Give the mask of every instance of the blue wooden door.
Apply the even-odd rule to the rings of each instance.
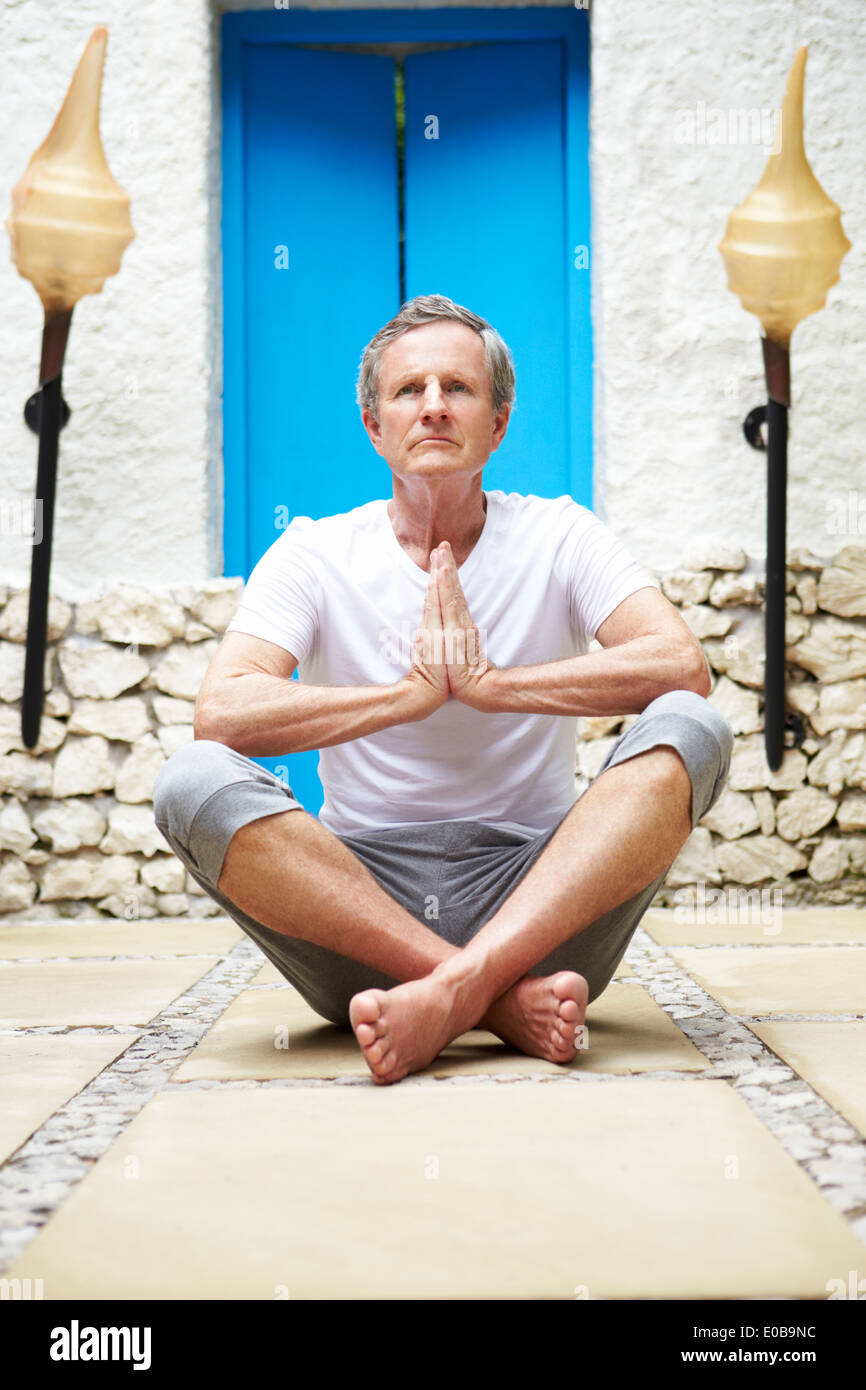
[[[388,491],[383,461],[371,448],[355,404],[353,385],[361,349],[377,326],[392,317],[399,300],[399,237],[395,143],[393,62],[385,58],[280,45],[246,46],[243,51],[244,153],[246,196],[243,210],[245,305],[244,315],[246,398],[244,466],[226,473],[225,573],[247,575],[294,515],[321,516],[344,511]],[[255,760],[286,779],[305,808],[317,815],[323,801],[316,751]]]
[[[246,126],[245,275],[246,279],[247,467],[227,498],[236,509],[226,530],[226,566],[246,575],[293,515],[320,516],[343,511],[382,493],[385,466],[370,446],[355,403],[353,385],[360,351],[375,326],[393,316],[399,293],[398,203],[395,170],[394,64],[386,58],[281,45],[245,47],[244,91]]]
[[[235,179],[235,196],[224,195],[225,373],[224,428],[225,484],[224,569],[245,576],[293,515],[322,517],[392,493],[390,471],[368,441],[353,397],[362,346],[400,308],[402,231],[405,298],[441,292],[490,319],[515,353],[518,401],[505,441],[485,469],[485,486],[550,496],[566,493],[591,506],[589,276],[575,277],[573,243],[588,242],[588,185],[575,171],[585,174],[586,69],[558,35],[532,42],[483,43],[409,55],[400,69],[405,95],[404,165],[399,178],[395,60],[385,56],[310,48],[283,42],[241,42],[225,64],[225,171]],[[316,751],[256,760],[287,778],[300,801],[315,815],[323,804]]]
[[[564,253],[564,117],[562,45],[557,42],[494,44],[409,55],[405,63],[406,117],[405,220],[406,296],[439,292],[472,309],[494,325],[511,348],[515,358],[517,403],[504,441],[484,469],[484,487],[549,496],[571,493],[574,469],[569,447],[568,259]]]

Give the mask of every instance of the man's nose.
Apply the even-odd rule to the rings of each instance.
[[[421,404],[422,414],[427,414],[435,412],[440,413],[447,411],[447,401],[438,383],[429,385],[425,389]]]

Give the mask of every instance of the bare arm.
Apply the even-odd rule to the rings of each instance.
[[[533,666],[489,669],[472,704],[488,712],[514,712],[596,716],[610,714],[640,713],[656,696],[675,689],[690,689],[705,697],[709,692],[711,683],[706,659],[697,639],[673,605],[656,588],[648,587],[629,595],[600,626],[595,636],[605,650]]]
[[[413,653],[413,665],[405,677],[392,684],[348,686],[314,685],[291,680],[298,663],[293,653],[269,641],[236,631],[226,632],[210,663],[195,704],[194,738],[219,741],[249,757],[264,757],[321,748],[350,741],[394,725],[424,719],[450,697],[445,662],[435,663],[428,658],[434,644],[423,641],[422,634],[439,626],[439,612],[435,576],[431,573]]]
[[[250,757],[269,756],[328,746],[365,735],[413,717],[407,691],[399,683],[388,686],[316,686],[290,680],[298,662],[293,654],[272,643],[235,631],[226,633],[209,666],[195,703],[194,738],[216,740]]]

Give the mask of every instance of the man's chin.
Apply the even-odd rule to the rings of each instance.
[[[406,470],[411,473],[426,472],[444,474],[450,474],[466,471],[466,463],[457,452],[449,451],[415,453],[410,455],[406,462]]]

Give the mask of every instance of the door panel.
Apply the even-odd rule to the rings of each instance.
[[[241,514],[226,524],[226,572],[246,575],[293,515],[325,516],[391,493],[391,476],[384,461],[372,449],[355,404],[353,387],[362,346],[399,308],[399,250],[393,62],[388,58],[276,45],[244,45],[244,99],[246,362],[246,469],[226,501],[237,499]],[[323,804],[314,751],[255,761],[287,778],[299,800],[315,815]]]
[[[405,171],[406,297],[435,292],[447,295],[492,322],[513,350],[517,376],[517,402],[503,443],[484,468],[485,487],[551,496],[573,491],[569,451],[568,250],[565,234],[564,143],[564,71],[562,43],[496,43],[407,56],[405,63],[406,105]]]
[[[292,515],[322,516],[339,512],[391,491],[387,466],[371,447],[359,417],[352,389],[361,348],[371,335],[371,326],[390,319],[398,306],[399,274],[393,64],[388,58],[276,45],[245,47],[246,251],[248,410],[247,528],[242,563],[245,574],[276,537],[274,508],[285,504]],[[288,268],[275,269],[275,247],[288,247]]]

